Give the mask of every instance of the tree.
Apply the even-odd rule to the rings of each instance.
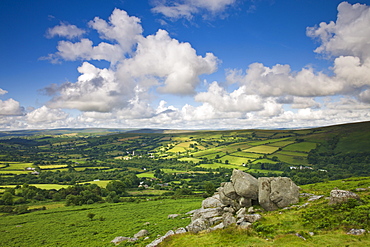
[[[9,192],[4,192],[4,193],[1,199],[3,202],[3,204],[8,205],[13,205],[13,195]]]
[[[112,180],[107,184],[106,188],[108,191],[112,191],[116,192],[117,195],[122,196],[126,193],[125,188],[124,182],[116,180]]]
[[[206,193],[208,196],[212,196],[215,191],[215,187],[213,183],[211,182],[205,182],[204,184],[204,188],[206,192]]]
[[[91,221],[92,221],[96,214],[92,213],[88,213],[87,216]]]

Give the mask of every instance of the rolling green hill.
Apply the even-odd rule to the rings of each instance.
[[[137,174],[144,173],[151,177],[156,169],[175,169],[185,172],[217,172],[217,169],[231,169],[238,168],[254,174],[255,176],[281,174],[292,177],[296,183],[301,184],[348,177],[353,175],[362,176],[370,175],[369,159],[370,155],[370,122],[355,123],[309,129],[289,130],[235,130],[209,131],[151,130],[147,129],[137,130],[127,130],[123,133],[116,129],[70,129],[4,132],[0,142],[0,184],[14,183],[12,181],[23,181],[24,167],[16,166],[11,162],[28,163],[40,173],[72,170],[79,172],[98,170],[105,172],[124,171],[129,170]],[[81,175],[75,182],[91,181],[95,178]],[[110,179],[101,172],[94,177],[100,179]]]
[[[166,216],[177,211],[182,214],[187,210],[199,208],[203,196],[211,195],[221,182],[229,181],[232,170],[236,168],[257,176],[287,176],[302,187],[304,192],[328,196],[332,188],[355,190],[360,187],[366,189],[359,192],[362,200],[357,203],[335,208],[328,205],[326,200],[320,200],[305,208],[264,213],[264,218],[251,229],[243,231],[234,228],[195,235],[187,234],[171,237],[162,246],[234,246],[330,246],[337,245],[370,246],[369,235],[351,236],[344,233],[350,228],[363,228],[370,230],[369,208],[370,164],[370,121],[309,129],[193,131],[167,130],[69,129],[6,132],[0,133],[0,208],[3,215],[0,224],[2,239],[1,246],[53,246],[65,243],[67,235],[74,238],[64,246],[104,246],[110,246],[109,241],[122,234],[131,235],[139,231],[145,221],[155,221],[157,225],[151,225],[150,239],[131,245],[144,246],[159,234],[164,234],[169,228],[188,225],[189,217],[168,222]],[[97,215],[94,220],[87,219],[87,212]],[[45,233],[43,227],[52,215],[53,220],[49,222]],[[139,217],[137,210],[147,210]],[[296,237],[296,232],[307,239]],[[170,206],[161,209],[162,203]],[[9,213],[21,215],[4,216]],[[299,204],[307,202],[303,198]]]

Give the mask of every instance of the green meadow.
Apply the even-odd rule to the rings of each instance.
[[[140,241],[136,246],[144,246],[156,238],[158,234],[163,235],[169,230],[185,226],[190,223],[190,218],[185,215],[186,212],[200,207],[201,203],[201,198],[190,198],[188,199],[162,199],[153,201],[142,200],[135,202],[108,204],[108,203],[85,206],[80,206],[60,207],[52,209],[43,210],[21,215],[9,216],[2,217],[0,224],[1,239],[0,246],[74,246],[111,246],[113,245],[109,242],[118,236],[124,236],[131,237],[143,228],[150,232],[149,239]],[[175,219],[167,219],[168,214],[183,214]],[[90,213],[96,216],[91,220],[86,216]]]

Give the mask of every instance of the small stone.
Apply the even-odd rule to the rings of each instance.
[[[298,233],[295,234],[295,235],[300,238],[304,240],[306,240],[306,238],[305,238],[301,235]]]
[[[186,233],[187,232],[185,228],[183,227],[181,227],[175,230],[175,234],[179,234]]]
[[[133,238],[138,238],[143,237],[149,235],[149,232],[147,230],[143,229],[144,230],[141,230],[133,236],[135,237]]]
[[[169,219],[173,219],[179,216],[179,214],[170,214],[170,216],[169,214],[167,218]]]
[[[245,230],[251,227],[252,225],[252,223],[244,221],[242,222],[238,225],[240,227],[238,228],[245,229]]]
[[[127,241],[131,238],[127,237],[117,236],[119,237],[116,237],[110,242],[113,243],[117,245],[120,243],[124,241]]]
[[[360,192],[365,191],[367,191],[367,188],[356,188],[356,191]]]
[[[255,210],[253,206],[252,206],[248,208],[247,212],[250,213],[255,213]]]
[[[211,231],[219,229],[223,229],[225,227],[223,222],[219,223],[219,224],[215,226],[210,228]]]
[[[315,201],[320,199],[325,196],[321,195],[314,195],[312,196],[307,200],[310,201]]]
[[[365,233],[367,231],[364,229],[352,229],[348,232],[347,233],[347,234],[352,235],[361,235]]]
[[[222,216],[223,218],[223,223],[225,227],[236,223],[236,220],[234,216],[232,216],[234,215],[228,212],[227,212]]]
[[[249,215],[245,215],[244,219],[248,222],[253,223],[261,219],[263,217],[259,214],[247,214]]]

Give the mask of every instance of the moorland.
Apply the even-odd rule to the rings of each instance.
[[[368,186],[370,181],[370,122],[356,123],[308,129],[195,131],[176,130],[72,129],[17,131],[3,131],[0,135],[0,205],[2,241],[1,246],[111,246],[110,240],[117,236],[131,236],[143,228],[150,230],[150,239],[136,243],[124,243],[120,245],[131,245],[144,246],[158,235],[176,227],[188,225],[190,219],[185,217],[168,220],[166,215],[175,213],[184,214],[192,209],[199,208],[204,197],[212,195],[221,182],[229,181],[232,169],[240,169],[256,177],[288,176],[307,193],[329,195],[332,188],[355,190],[360,187],[366,188],[361,194],[362,201],[335,208],[327,205],[327,201],[321,200],[306,208],[287,212],[269,212],[264,215],[264,219],[245,232],[231,228],[194,236],[190,234],[176,236],[163,243],[164,246],[180,246],[185,243],[191,247],[196,240],[202,246],[237,246],[243,245],[266,246],[290,243],[296,246],[297,241],[305,241],[292,234],[298,232],[307,237],[305,242],[299,242],[300,246],[325,245],[329,243],[343,243],[370,244],[368,236],[348,236],[344,232],[352,227],[370,229]],[[308,236],[308,232],[316,232],[315,236]]]

